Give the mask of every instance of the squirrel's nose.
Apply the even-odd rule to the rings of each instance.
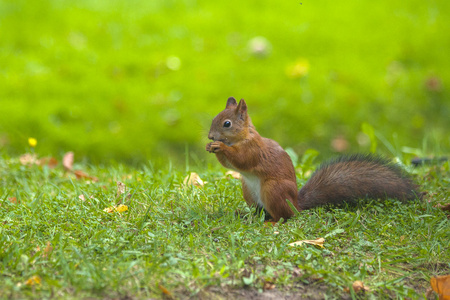
[[[214,135],[210,133],[208,135],[208,139],[215,141]]]

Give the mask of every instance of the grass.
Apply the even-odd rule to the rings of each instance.
[[[325,297],[390,298],[421,299],[428,287],[430,277],[450,273],[450,217],[434,206],[439,202],[448,203],[450,170],[448,163],[411,170],[415,178],[432,196],[425,200],[403,204],[395,200],[371,201],[355,207],[329,207],[300,212],[295,218],[274,227],[263,223],[263,218],[252,213],[242,199],[239,181],[226,177],[218,165],[194,167],[188,164],[183,171],[170,165],[146,163],[139,168],[118,164],[89,166],[81,162],[73,167],[99,179],[79,179],[59,166],[53,169],[34,165],[22,165],[17,157],[10,157],[3,153],[0,162],[0,298],[18,299],[29,298],[77,299],[82,298],[130,299],[151,298],[238,298],[261,292],[297,295],[316,299]],[[324,237],[326,241],[323,249],[309,245],[293,248],[287,245],[294,241]],[[196,171],[206,183],[203,187],[183,186],[183,180],[189,171]],[[364,294],[355,294],[350,287],[355,280],[360,280],[371,289]],[[107,213],[103,209],[119,203],[127,205],[128,211],[121,213]],[[127,192],[118,196],[117,181],[126,184]],[[315,165],[305,164],[302,175]],[[235,209],[244,213],[242,218],[235,216]],[[306,176],[300,175],[299,182],[303,182]]]
[[[246,98],[253,122],[261,134],[292,148],[289,153],[304,153],[298,171],[301,186],[315,166],[317,153],[327,158],[331,152],[387,152],[405,162],[415,155],[422,157],[447,155],[450,144],[448,132],[450,67],[449,53],[450,1],[378,1],[371,3],[321,1],[235,1],[220,2],[183,0],[135,1],[0,0],[0,288],[0,298],[197,298],[246,298],[264,291],[279,297],[290,294],[308,297],[397,298],[423,298],[431,276],[450,273],[449,218],[435,204],[449,202],[449,163],[408,170],[430,195],[427,201],[402,204],[396,201],[371,201],[355,207],[327,207],[302,212],[287,223],[269,227],[243,203],[239,181],[226,177],[212,156],[205,156],[204,147],[211,120],[225,105],[226,97]],[[19,157],[29,136],[38,139],[34,151],[41,157],[74,151],[80,162],[73,167],[89,174],[80,179],[63,168],[21,164]],[[325,249],[307,245],[295,249],[287,245],[293,241],[325,237]],[[183,186],[183,179],[193,170],[209,183],[200,188]],[[356,295],[350,285],[358,279],[370,287],[370,293]],[[103,209],[122,203],[128,207],[128,211],[108,213]],[[125,183],[128,192],[117,196],[118,181]],[[243,212],[241,219],[234,214],[236,210]]]
[[[0,147],[5,147],[10,155],[19,155],[28,136],[38,139],[37,151],[42,155],[75,151],[92,162],[107,162],[112,159],[143,164],[149,157],[171,155],[171,160],[181,159],[186,145],[194,152],[202,153],[211,120],[224,106],[228,96],[246,99],[255,125],[263,134],[276,140],[285,147],[293,147],[299,154],[309,148],[315,148],[326,157],[337,150],[330,147],[330,140],[343,137],[348,143],[348,151],[368,151],[368,146],[361,137],[361,123],[369,123],[392,143],[422,149],[424,137],[446,149],[450,148],[448,133],[450,66],[449,53],[450,5],[447,0],[425,1],[381,0],[369,3],[339,2],[329,0],[311,1],[240,1],[214,2],[202,0],[107,1],[27,0],[0,0],[0,112],[4,116],[0,122]],[[262,49],[259,53],[253,43],[256,37],[263,37]],[[434,148],[426,154],[437,153]]]

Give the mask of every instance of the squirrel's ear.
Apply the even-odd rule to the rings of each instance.
[[[237,103],[234,97],[229,97],[227,101],[226,108],[232,108],[237,106]]]
[[[244,99],[241,99],[236,109],[236,112],[239,117],[240,118],[245,121],[247,118],[247,107],[246,103]]]

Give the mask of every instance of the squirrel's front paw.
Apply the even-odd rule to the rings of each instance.
[[[207,144],[206,147],[206,151],[211,152],[211,146],[212,142],[211,142]]]
[[[222,142],[216,141],[214,142],[212,142],[206,145],[206,151],[207,151],[211,153],[216,153],[221,151],[222,150],[221,147],[223,144]]]

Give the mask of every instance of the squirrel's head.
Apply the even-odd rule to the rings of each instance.
[[[246,138],[248,134],[249,128],[253,126],[247,112],[247,106],[243,98],[240,100],[239,105],[236,101],[235,98],[231,97],[227,101],[226,108],[214,118],[208,135],[208,138],[214,141],[220,141],[229,146]]]

